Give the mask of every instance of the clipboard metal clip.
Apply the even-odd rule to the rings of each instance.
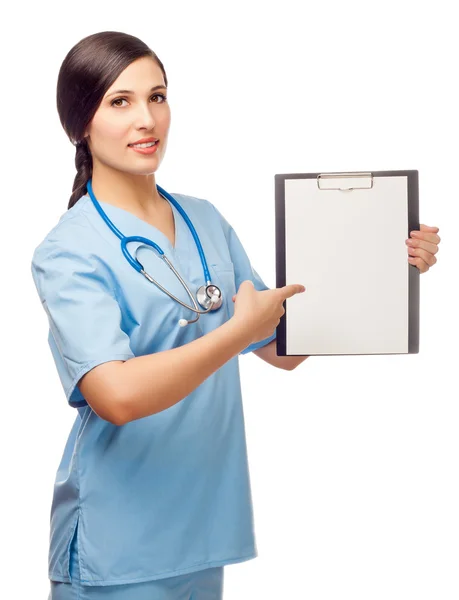
[[[343,173],[329,173],[319,174],[317,177],[317,185],[320,190],[331,190],[350,191],[356,189],[371,189],[373,186],[373,176],[371,172],[345,172]],[[340,187],[330,187],[327,183],[327,179],[342,179]],[[358,180],[365,179],[365,178],[369,180],[366,185],[355,185],[355,183],[362,183]],[[326,180],[321,184],[322,180]]]

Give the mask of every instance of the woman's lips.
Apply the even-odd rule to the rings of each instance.
[[[137,148],[133,146],[127,146],[131,149],[132,149],[138,153],[149,155],[155,153],[157,148],[159,144],[158,140],[153,146],[144,148]]]

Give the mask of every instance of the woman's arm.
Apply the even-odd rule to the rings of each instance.
[[[152,354],[132,358],[124,362],[112,361],[99,365],[83,376],[78,385],[87,402],[99,416],[117,425],[121,425],[165,410],[183,399],[228,361],[237,355],[253,341],[248,331],[233,317],[218,328],[195,340],[182,346]]]
[[[310,356],[278,356],[276,353],[276,338],[266,345],[252,352],[254,354],[275,367],[290,371],[296,368],[300,364],[306,360]]]

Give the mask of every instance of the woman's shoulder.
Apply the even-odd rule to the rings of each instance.
[[[194,196],[192,195],[174,192],[171,192],[170,195],[181,204],[184,208],[188,207],[196,210],[207,211],[212,211],[213,207],[212,203],[208,200],[201,197]]]
[[[92,247],[96,237],[84,209],[87,198],[83,196],[75,205],[60,216],[58,222],[49,229],[35,247],[33,251],[33,260],[36,261],[41,257],[46,257],[51,253],[73,250],[78,250],[81,254]]]
[[[186,212],[188,212],[196,219],[205,219],[206,223],[212,226],[221,226],[223,221],[221,212],[216,207],[210,200],[200,197],[175,192],[170,194],[176,199]]]

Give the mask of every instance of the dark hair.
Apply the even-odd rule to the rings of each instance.
[[[60,68],[57,85],[57,109],[61,123],[69,138],[76,147],[75,164],[77,171],[68,205],[69,210],[78,200],[87,193],[87,183],[92,175],[92,157],[87,143],[83,136],[86,128],[92,119],[107,90],[129,64],[142,57],[148,56],[155,60],[162,71],[166,88],[168,84],[164,66],[157,56],[144,42],[133,36],[122,32],[106,31],[90,35],[82,39],[69,51]]]

